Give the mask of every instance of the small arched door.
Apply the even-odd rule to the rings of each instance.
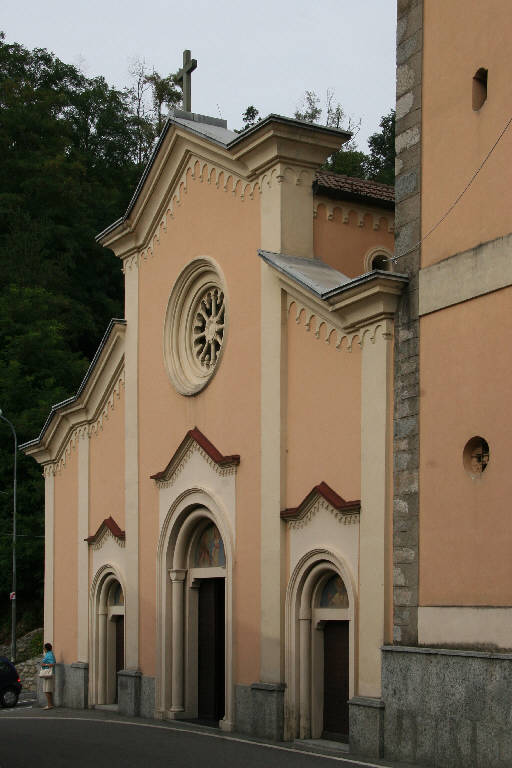
[[[349,676],[350,664],[349,641],[349,620],[339,620],[336,614],[338,610],[348,608],[348,598],[342,579],[336,574],[331,576],[321,585],[318,608],[315,613],[321,612],[321,617],[318,622],[318,627],[323,633],[323,697],[322,738],[348,741],[349,729]],[[332,611],[332,619],[328,616]]]
[[[97,657],[97,697],[96,704],[115,704],[117,700],[117,673],[125,667],[125,606],[124,593],[121,585],[117,578],[111,572],[103,581],[99,589],[98,610],[96,620],[97,635],[96,639]]]

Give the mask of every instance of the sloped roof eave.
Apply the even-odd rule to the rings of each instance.
[[[68,398],[53,405],[43,425],[38,437],[19,445],[19,449],[25,452],[40,445],[55,416],[66,408],[78,402],[84,392],[99,361],[111,335],[113,330],[117,326],[126,327],[126,319],[113,318],[110,322],[81,383],[75,395]]]

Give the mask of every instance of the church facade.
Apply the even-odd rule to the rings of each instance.
[[[59,663],[57,701],[72,706],[114,706],[131,715],[214,722],[222,728],[277,739],[348,738],[352,753],[435,766],[503,768],[512,764],[512,590],[508,409],[510,400],[512,280],[509,167],[512,155],[507,44],[512,32],[508,2],[399,0],[397,37],[396,208],[391,188],[317,170],[346,137],[342,132],[272,116],[239,136],[220,121],[184,112],[170,120],[126,214],[98,237],[122,260],[126,290],[125,319],[112,321],[77,395],[54,407],[39,437],[23,447],[43,466],[46,488],[45,635],[55,646]]]
[[[392,641],[392,481],[394,316],[407,279],[392,270],[394,211],[392,188],[317,171],[322,162],[348,138],[343,132],[273,116],[237,136],[221,121],[183,111],[170,119],[126,214],[98,237],[120,258],[125,277],[125,318],[112,321],[77,395],[54,407],[39,437],[23,448],[43,466],[46,492],[45,639],[54,644],[58,660],[57,702],[73,706],[114,706],[131,715],[213,722],[223,728],[278,739],[333,737],[356,742],[362,733],[378,752],[382,721],[381,646]]]

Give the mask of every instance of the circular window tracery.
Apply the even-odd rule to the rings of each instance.
[[[212,378],[219,364],[225,344],[227,324],[227,311],[225,291],[221,275],[215,264],[203,256],[190,263],[179,276],[172,290],[167,311],[164,330],[164,355],[168,372],[174,387],[183,395],[194,395],[203,389]]]
[[[217,363],[223,345],[225,312],[224,293],[220,288],[208,288],[199,299],[193,314],[193,328],[192,333],[194,353],[197,360],[203,369],[208,370]]]

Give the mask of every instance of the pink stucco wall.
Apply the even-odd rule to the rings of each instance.
[[[296,307],[293,303],[288,316],[287,454],[286,467],[287,507],[296,507],[316,484],[324,481],[346,500],[360,499],[360,454],[361,432],[360,419],[361,397],[361,354],[359,345],[355,342],[350,353],[344,344],[342,349],[336,349],[334,334],[329,345],[325,341],[325,328],[321,328],[319,340],[314,334],[315,326],[308,332],[304,325],[304,317],[296,324]]]
[[[121,387],[119,396],[114,395],[113,407],[109,407],[108,414],[96,431],[91,434],[89,445],[89,535],[94,535],[103,520],[112,516],[121,529],[124,530],[125,511],[124,478],[125,453],[124,388]]]
[[[151,475],[164,468],[189,429],[197,426],[220,451],[226,454],[238,453],[242,457],[236,479],[237,500],[234,618],[234,642],[244,653],[237,653],[236,682],[251,683],[258,678],[259,668],[260,476],[259,466],[260,436],[259,394],[260,390],[260,260],[257,254],[260,238],[260,205],[258,192],[244,200],[223,187],[223,177],[218,185],[191,176],[189,171],[186,191],[166,232],[162,231],[153,255],[141,263],[139,274],[139,358],[140,554],[140,632],[141,664],[144,674],[154,674],[155,644],[156,549],[158,540],[158,493]],[[193,397],[185,397],[175,392],[164,365],[162,338],[168,300],[175,280],[188,262],[205,254],[216,261],[225,276],[229,323],[223,357],[216,374],[205,390]]]
[[[348,203],[333,201],[334,209],[332,221],[328,219],[328,211],[325,203],[319,203],[316,217],[314,221],[314,247],[315,257],[321,259],[331,266],[350,277],[355,277],[365,272],[364,263],[366,254],[375,247],[381,247],[392,253],[394,245],[394,233],[388,231],[388,226],[393,220],[393,211],[385,211],[377,208],[363,209]],[[344,222],[341,208],[343,204],[349,211],[348,222]],[[364,212],[363,226],[359,226],[359,210]],[[374,216],[379,224],[379,229],[374,229]]]
[[[510,470],[510,423],[512,352],[507,340],[512,336],[512,288],[508,288],[421,318],[420,368],[421,374],[420,424],[420,604],[425,605],[512,605],[512,528],[510,524],[510,498],[512,494],[512,474]],[[470,478],[463,467],[462,455],[466,441],[475,436],[485,437],[490,447],[490,463],[479,481]]]

